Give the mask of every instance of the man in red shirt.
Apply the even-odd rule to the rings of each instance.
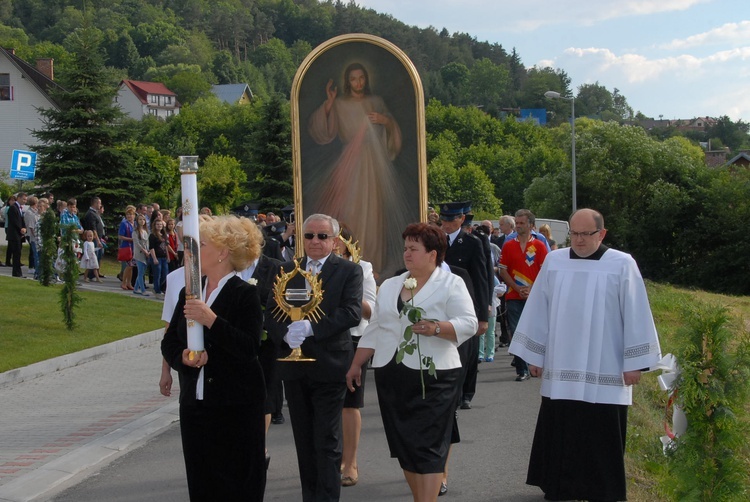
[[[503,246],[500,264],[500,275],[509,288],[506,294],[506,300],[508,320],[511,336],[514,333],[530,291],[546,257],[547,251],[545,244],[531,234],[531,230],[535,223],[535,216],[529,209],[520,209],[515,214],[515,221],[517,237],[506,241]],[[514,363],[517,375],[516,381],[526,381],[529,377],[529,371],[526,362],[514,355]]]

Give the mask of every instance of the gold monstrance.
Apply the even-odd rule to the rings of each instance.
[[[300,268],[299,261],[295,260],[295,268],[289,272],[281,271],[277,277],[274,286],[274,296],[276,305],[272,311],[275,319],[280,322],[289,319],[293,321],[298,321],[306,318],[313,321],[319,321],[324,312],[319,307],[323,299],[322,282],[318,275]],[[310,290],[304,289],[287,289],[286,284],[298,273],[304,277],[310,285]],[[306,357],[302,352],[300,347],[296,347],[288,357],[277,359],[281,361],[304,362],[309,361],[315,361],[315,359]],[[296,305],[288,303],[292,301],[306,301],[307,303]]]

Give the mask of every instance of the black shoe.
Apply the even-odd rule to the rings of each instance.
[[[271,458],[269,454],[267,453],[266,452],[265,459],[265,466],[266,470],[268,470],[270,463]]]
[[[447,484],[443,482],[441,484],[438,496],[441,496],[446,494],[448,490],[447,485]]]
[[[280,412],[272,415],[272,419],[271,420],[272,424],[280,425],[285,423],[285,419],[282,413]]]
[[[470,401],[466,400],[463,400],[460,406],[460,409],[468,410],[472,408],[471,407]]]
[[[521,374],[523,375],[518,375],[515,380],[515,381],[520,382],[527,380],[530,378],[529,374]]]

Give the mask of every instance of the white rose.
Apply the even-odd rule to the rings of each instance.
[[[246,281],[252,286],[257,286],[258,282],[256,278],[250,278]]]
[[[407,278],[404,282],[404,288],[408,290],[412,290],[416,289],[417,285],[417,280],[414,278]]]

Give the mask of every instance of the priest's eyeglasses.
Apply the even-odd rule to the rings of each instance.
[[[311,240],[316,236],[317,236],[319,240],[324,240],[328,239],[329,235],[326,233],[316,233],[318,234],[312,233],[305,233],[303,237],[307,240]]]
[[[569,236],[572,238],[584,237],[589,237],[594,235],[600,232],[602,230],[600,229],[596,229],[598,230],[590,231],[577,232],[575,231],[569,231]]]

